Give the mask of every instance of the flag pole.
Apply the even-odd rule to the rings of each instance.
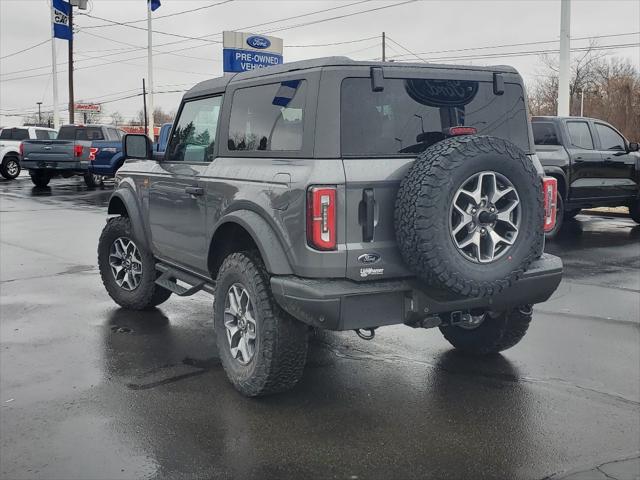
[[[149,91],[148,95],[149,99],[148,104],[148,135],[154,142],[154,93],[153,72],[152,49],[152,21],[151,17],[152,13],[150,2],[147,0],[147,16],[148,38],[148,87]]]
[[[59,126],[58,90],[57,65],[56,52],[55,37],[54,26],[55,24],[54,19],[54,15],[53,0],[51,0],[51,23],[52,35],[51,39],[52,51],[52,69],[53,91],[53,101],[54,129],[58,130]]]

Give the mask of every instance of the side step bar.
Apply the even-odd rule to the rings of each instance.
[[[155,281],[156,284],[180,296],[190,296],[202,290],[208,293],[213,294],[215,290],[215,286],[213,282],[206,281],[194,275],[177,269],[161,263],[157,263],[156,268],[161,274]],[[178,284],[178,280],[191,286],[188,288]]]

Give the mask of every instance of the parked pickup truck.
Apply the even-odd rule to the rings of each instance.
[[[61,176],[66,178],[76,175],[82,175],[88,187],[94,187],[100,184],[104,176],[113,176],[124,160],[121,153],[124,132],[112,126],[94,125],[64,125],[60,129],[56,140],[26,140],[21,143],[22,168],[28,169],[33,183],[39,187],[46,187],[52,177]]]
[[[53,129],[42,127],[9,127],[0,129],[0,173],[6,180],[13,180],[19,175],[21,168],[19,158],[19,153],[20,143],[24,140],[32,139],[47,140],[52,140],[57,138],[57,132]]]
[[[630,216],[640,224],[640,155],[638,151],[638,143],[628,141],[611,125],[601,120],[582,117],[561,117],[541,116],[532,118],[532,126],[537,154],[547,175],[555,177],[558,181],[557,217],[555,228],[546,234],[549,239],[557,234],[564,219],[573,218],[582,208],[629,206]]]

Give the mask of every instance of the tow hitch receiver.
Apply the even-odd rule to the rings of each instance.
[[[357,335],[364,340],[372,340],[375,336],[375,328],[368,328],[364,329],[358,329],[354,330]],[[363,333],[366,331],[370,332],[368,333],[370,334]]]

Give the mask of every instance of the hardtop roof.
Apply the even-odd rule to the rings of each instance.
[[[269,76],[294,71],[314,69],[314,68],[347,66],[351,67],[358,66],[373,67],[378,66],[388,68],[414,68],[462,70],[519,74],[514,67],[502,65],[490,66],[446,65],[444,64],[400,62],[385,62],[357,61],[341,56],[336,56],[297,61],[239,73],[229,74],[200,82],[185,93],[184,98],[187,99],[221,91],[225,89],[227,85],[244,80]]]

